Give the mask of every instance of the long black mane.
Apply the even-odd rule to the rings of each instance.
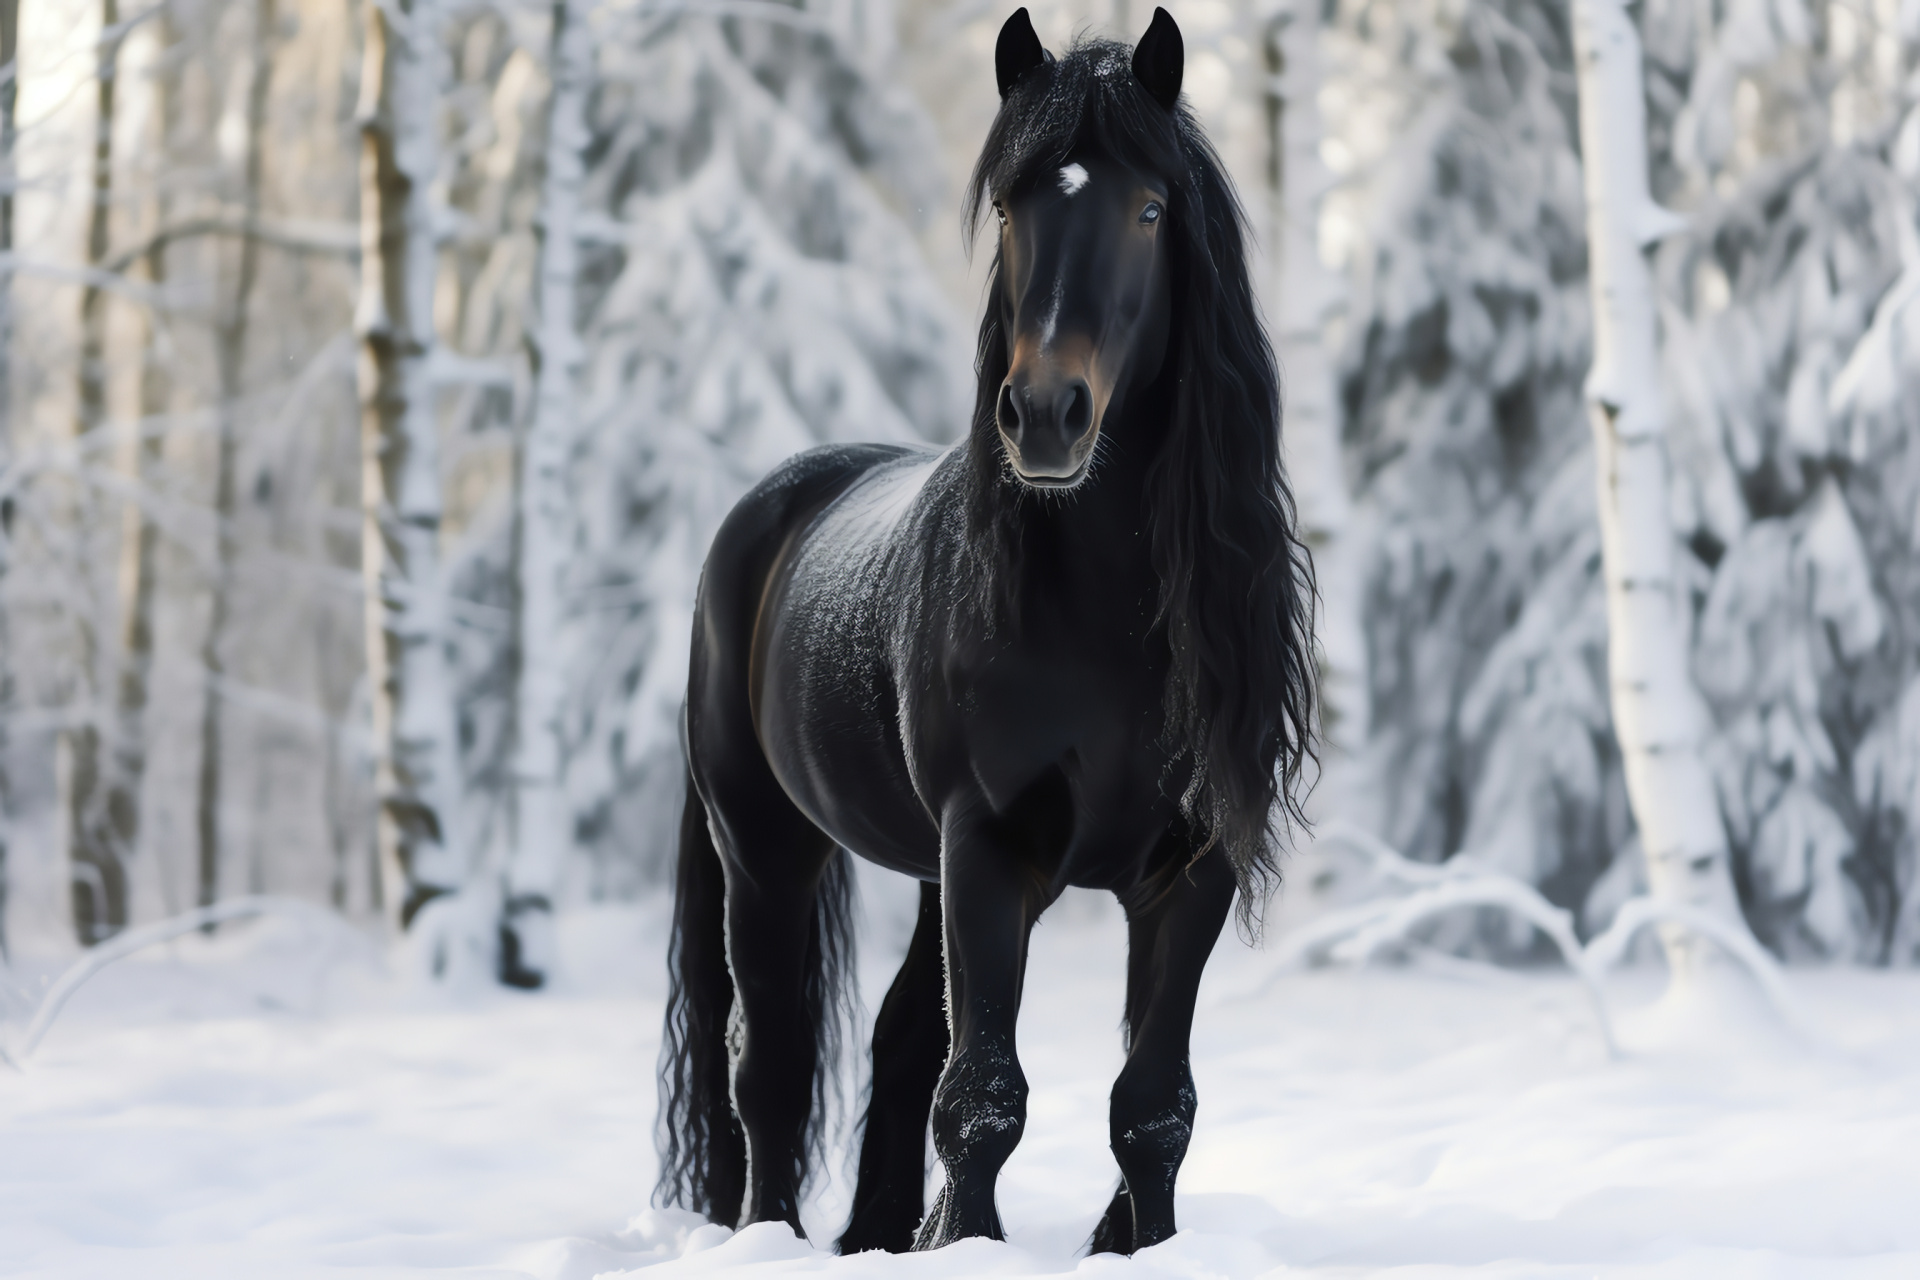
[[[1169,112],[1151,97],[1132,72],[1130,47],[1084,38],[1065,54],[1028,73],[1002,103],[973,174],[963,219],[970,244],[984,204],[1043,180],[1075,156],[1099,155],[1160,174],[1169,182],[1168,225],[1173,234],[1173,328],[1160,386],[1142,401],[1165,405],[1169,421],[1145,492],[1152,562],[1160,584],[1159,614],[1172,660],[1162,703],[1181,811],[1206,846],[1223,845],[1239,882],[1242,918],[1250,927],[1277,876],[1275,816],[1305,824],[1295,789],[1315,751],[1312,637],[1315,590],[1310,555],[1297,534],[1295,504],[1281,462],[1279,378],[1249,280],[1243,213],[1218,157],[1184,104]],[[968,536],[979,584],[976,598],[991,623],[1013,607],[1020,569],[1014,528],[1023,504],[1047,501],[1014,480],[998,438],[994,408],[1009,367],[997,247],[977,352],[977,397],[969,441]]]

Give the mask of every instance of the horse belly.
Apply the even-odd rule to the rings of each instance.
[[[937,827],[919,804],[900,744],[892,700],[882,673],[873,670],[866,679],[850,679],[843,654],[831,672],[809,671],[805,662],[769,670],[769,678],[782,680],[785,688],[768,701],[780,705],[762,715],[763,748],[778,781],[805,815],[843,847],[882,866],[928,880],[939,878],[939,837]]]

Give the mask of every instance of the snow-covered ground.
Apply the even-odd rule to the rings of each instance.
[[[1223,943],[1202,998],[1193,1050],[1202,1111],[1181,1184],[1181,1236],[1132,1260],[1078,1256],[1116,1176],[1105,1148],[1105,1094],[1117,1065],[1122,929],[1111,906],[1079,894],[1056,906],[1036,933],[1020,1042],[1033,1093],[1026,1138],[1000,1183],[1009,1243],[968,1242],[930,1256],[833,1258],[768,1225],[732,1235],[677,1213],[650,1211],[660,909],[570,917],[557,989],[532,997],[462,982],[430,989],[405,977],[407,964],[324,957],[298,925],[265,923],[165,947],[111,968],[83,990],[22,1072],[0,1071],[0,1275],[50,1277],[532,1276],[568,1280],[651,1267],[651,1274],[821,1272],[851,1277],[1053,1274],[1187,1276],[1915,1277],[1920,1265],[1920,975],[1839,970],[1791,974],[1806,1035],[1715,1034],[1623,1014],[1624,1057],[1607,1061],[1583,992],[1563,973],[1514,973],[1432,961],[1391,968],[1270,975],[1263,955]],[[870,1009],[898,947],[902,900],[882,894],[863,964]],[[839,1172],[809,1208],[817,1242],[838,1231],[847,1187]],[[1612,990],[1622,1008],[1652,997],[1656,975],[1628,974]],[[11,974],[16,1034],[22,991],[48,969],[23,960]]]

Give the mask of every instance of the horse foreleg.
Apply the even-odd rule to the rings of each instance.
[[[1044,903],[1039,882],[1005,844],[950,820],[943,834],[942,889],[949,1020],[954,1044],[934,1095],[931,1124],[934,1145],[945,1171],[944,1184],[915,1241],[915,1249],[935,1248],[969,1236],[1005,1239],[994,1198],[998,1172],[1019,1142],[1026,1118],[1028,1085],[1015,1053],[1015,1027],[1031,926]]]
[[[1190,1031],[1199,981],[1231,906],[1236,881],[1224,855],[1215,850],[1178,875],[1171,890],[1147,907],[1129,910],[1128,1058],[1112,1090],[1110,1105],[1111,1148],[1121,1169],[1122,1184],[1093,1238],[1090,1251],[1128,1253],[1168,1239],[1175,1231],[1174,1190],[1177,1174],[1186,1154],[1197,1104],[1189,1062]]]
[[[872,1084],[851,1219],[838,1247],[844,1255],[878,1248],[895,1253],[910,1250],[924,1213],[926,1132],[932,1097],[948,1053],[948,1029],[943,1005],[942,912],[939,885],[922,883],[918,921],[906,957],[881,1006],[874,1028]]]

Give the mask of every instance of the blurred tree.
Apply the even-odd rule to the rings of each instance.
[[[677,745],[695,586],[709,536],[734,501],[779,460],[798,449],[832,440],[953,440],[970,412],[969,341],[914,242],[913,221],[940,204],[941,176],[926,115],[893,77],[892,17],[886,6],[807,5],[635,17],[600,42],[599,87],[590,110],[581,297],[586,348],[581,441],[568,475],[583,552],[570,563],[566,630],[568,803],[594,893],[622,892],[663,874],[684,774]],[[656,853],[638,865],[623,855],[636,846]]]
[[[220,817],[222,782],[221,685],[226,672],[224,650],[230,618],[237,553],[236,469],[251,296],[259,273],[263,164],[277,22],[274,0],[255,0],[243,112],[242,177],[232,290],[214,323],[218,380],[215,431],[214,537],[216,557],[211,576],[209,614],[201,648],[203,679],[198,787],[196,791],[197,901],[206,906],[218,897],[220,862]]]
[[[110,836],[124,860],[138,854],[141,836],[140,807],[146,760],[146,723],[153,667],[159,525],[148,510],[159,481],[172,386],[168,358],[170,344],[164,298],[168,242],[164,232],[171,215],[168,184],[154,181],[145,194],[152,224],[142,258],[151,299],[140,315],[144,329],[140,358],[140,413],[130,426],[130,499],[123,503],[119,582],[114,713],[105,764],[104,803]],[[154,134],[150,156],[157,171],[170,168],[178,111],[176,38],[169,5],[162,5],[148,18],[148,33],[159,52],[149,73]]]
[[[1920,123],[1903,89],[1920,33],[1902,11],[1839,2],[1714,8],[1657,0],[1643,10],[1653,195],[1688,218],[1656,255],[1662,365],[1669,401],[1675,567],[1693,678],[1707,698],[1706,750],[1740,904],[1757,934],[1785,954],[1912,958],[1916,922],[1915,660],[1920,588],[1907,572],[1919,482],[1898,404],[1913,388],[1899,362],[1920,163]],[[1647,879],[1605,699],[1606,622],[1576,381],[1587,366],[1586,258],[1571,121],[1571,47],[1559,0],[1476,0],[1460,10],[1342,3],[1330,34],[1329,153],[1340,173],[1322,228],[1356,283],[1343,370],[1348,459],[1366,539],[1371,720],[1364,756],[1366,785],[1382,835],[1426,859],[1470,849],[1531,880],[1595,930]]]
[[[1566,12],[1558,0],[1473,0],[1462,8],[1346,0],[1325,32],[1327,154],[1337,174],[1320,230],[1352,281],[1340,373],[1344,443],[1354,494],[1369,686],[1359,810],[1393,844],[1426,861],[1467,849],[1540,887],[1554,902],[1579,910],[1632,832],[1605,693],[1606,629],[1590,452],[1580,390],[1590,360],[1586,245]],[[1442,938],[1500,949],[1531,946],[1530,934],[1479,936],[1470,918],[1443,922]]]
[[[439,11],[435,0],[369,1],[364,10],[365,53],[361,84],[361,293],[355,323],[359,343],[364,473],[362,546],[367,610],[367,654],[377,778],[379,848],[388,880],[386,904],[404,927],[430,899],[460,887],[468,868],[455,823],[458,780],[452,685],[445,650],[446,586],[438,567],[442,504],[433,366],[436,236],[430,192],[437,172],[436,118]]]
[[[511,785],[513,810],[499,972],[509,985],[539,986],[551,963],[551,916],[559,866],[573,834],[564,796],[566,675],[561,656],[566,562],[575,536],[567,469],[577,440],[578,410],[575,389],[583,354],[576,326],[581,200],[584,179],[585,111],[592,73],[590,36],[583,8],[566,0],[554,0],[547,66],[550,80],[531,325],[528,334],[533,388],[530,417],[521,433],[514,471],[511,578],[513,586]]]
[[[1668,202],[1691,209],[1688,231],[1663,245],[1659,258],[1667,383],[1675,392],[1676,522],[1688,545],[1695,616],[1694,671],[1714,713],[1709,748],[1744,907],[1761,938],[1786,955],[1911,962],[1920,957],[1920,773],[1920,578],[1913,572],[1920,477],[1909,410],[1917,390],[1910,313],[1920,252],[1915,230],[1920,178],[1920,121],[1910,81],[1920,52],[1920,8],[1826,0],[1710,9],[1657,0],[1645,14],[1657,180]]]
[[[75,680],[79,684],[70,713],[66,777],[69,848],[76,933],[89,945],[117,932],[128,923],[126,858],[132,852],[121,844],[106,802],[102,762],[100,613],[85,607],[72,612]],[[101,273],[108,256],[113,220],[113,142],[119,61],[126,30],[121,24],[116,0],[103,0],[95,66],[95,97],[85,261],[93,273]],[[82,285],[74,437],[79,453],[96,449],[107,422],[107,350],[108,286],[94,274]],[[76,567],[88,562],[82,548],[98,515],[86,477],[76,474],[72,520]],[[84,584],[88,575],[78,574],[75,584]]]
[[[13,791],[7,750],[11,738],[8,722],[15,709],[5,585],[12,558],[13,489],[18,480],[14,459],[12,354],[12,265],[0,266],[0,961],[7,960],[7,909],[10,884],[8,858],[13,839]],[[18,0],[0,0],[0,256],[13,253],[15,108],[18,94]]]

